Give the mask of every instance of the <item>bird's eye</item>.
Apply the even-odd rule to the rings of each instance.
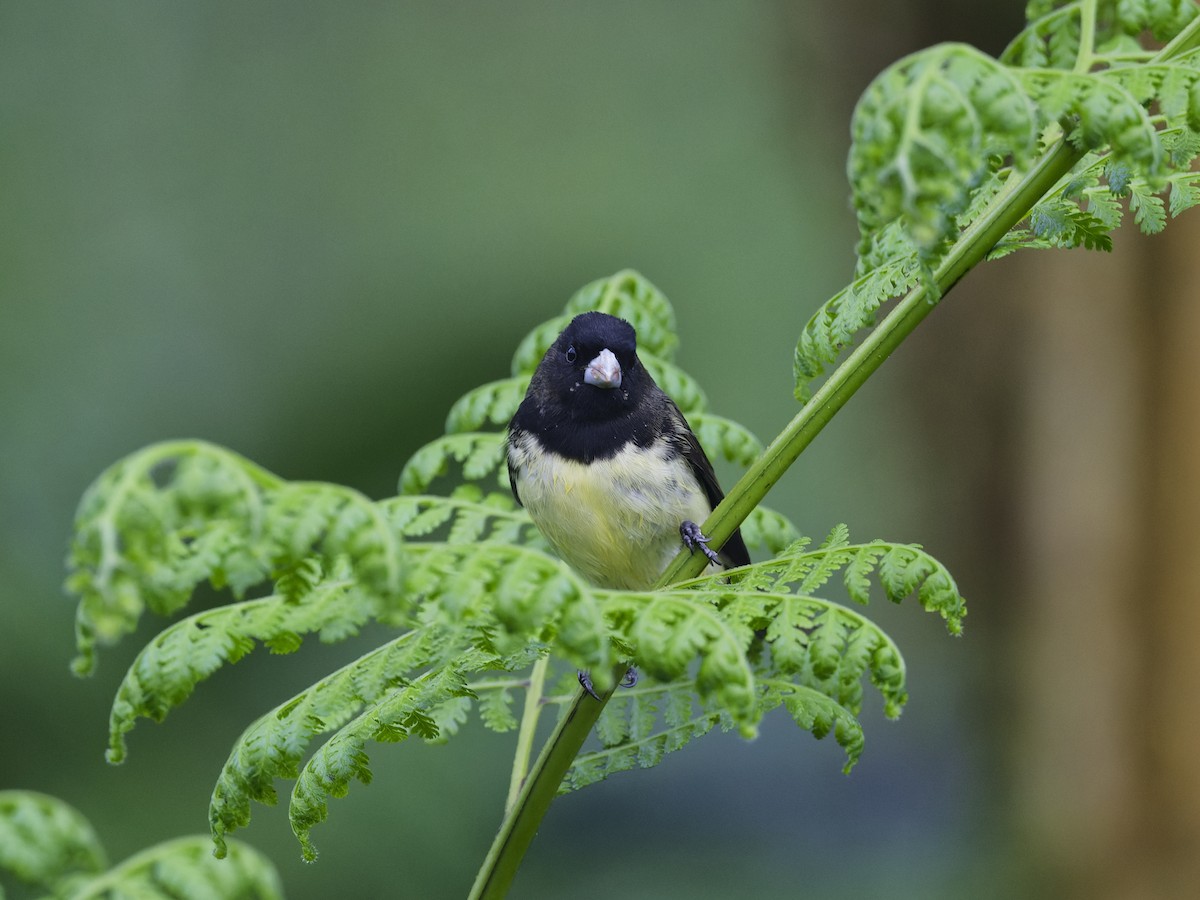
[[[574,363],[577,357],[577,353],[576,349],[573,345],[568,347],[565,353],[565,357],[568,363]]]

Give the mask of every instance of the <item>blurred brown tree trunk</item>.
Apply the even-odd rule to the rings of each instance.
[[[1200,280],[1200,223],[1194,215],[1170,224],[1167,233],[1148,240],[1123,232],[1111,257],[1077,252],[1031,256],[1023,265],[1025,323],[1018,505],[1013,518],[1018,537],[1016,623],[1006,655],[1017,682],[1011,769],[1015,791],[1012,811],[1053,896],[1100,898],[1192,898],[1200,891],[1200,775],[1194,761],[1200,749],[1200,566],[1200,366],[1200,302],[1194,287]]]
[[[1200,294],[1200,216],[1193,210],[1169,233],[1167,241],[1155,247],[1155,268],[1149,272],[1142,298],[1150,302],[1156,327],[1153,394],[1149,399],[1154,416],[1149,472],[1152,486],[1151,516],[1146,535],[1152,632],[1146,650],[1147,672],[1141,688],[1150,708],[1144,735],[1149,744],[1144,801],[1146,848],[1166,887],[1174,896],[1196,896],[1200,891],[1200,719],[1200,510]]]

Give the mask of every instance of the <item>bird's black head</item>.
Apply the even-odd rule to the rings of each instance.
[[[535,378],[540,394],[553,396],[572,419],[597,421],[617,416],[629,410],[647,381],[636,353],[636,332],[629,322],[607,314],[593,311],[576,316],[560,334],[539,365]]]

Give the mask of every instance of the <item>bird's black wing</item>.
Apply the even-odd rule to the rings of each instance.
[[[509,481],[511,490],[514,498],[518,506],[524,507],[518,492],[516,480],[516,473],[509,447],[515,436],[516,432],[516,427],[514,422],[510,427],[506,436],[505,451]]]
[[[676,404],[664,395],[668,406],[669,425],[666,436],[679,450],[705,492],[711,507],[715,509],[724,497],[711,462]],[[729,567],[746,565],[750,563],[749,552],[738,528],[720,549],[719,553]]]

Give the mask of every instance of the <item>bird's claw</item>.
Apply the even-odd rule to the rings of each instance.
[[[593,683],[588,670],[580,670],[578,673],[578,680],[580,685],[586,693],[598,701],[601,699],[594,689]]]
[[[581,669],[578,673],[578,680],[580,685],[586,693],[598,701],[602,699],[596,692],[589,671]],[[636,685],[638,681],[638,673],[635,667],[629,666],[619,685],[624,688],[630,688]]]
[[[718,564],[719,560],[718,554],[708,546],[709,538],[704,535],[697,524],[686,519],[680,526],[680,532],[684,545],[693,553],[698,546],[711,564]]]

